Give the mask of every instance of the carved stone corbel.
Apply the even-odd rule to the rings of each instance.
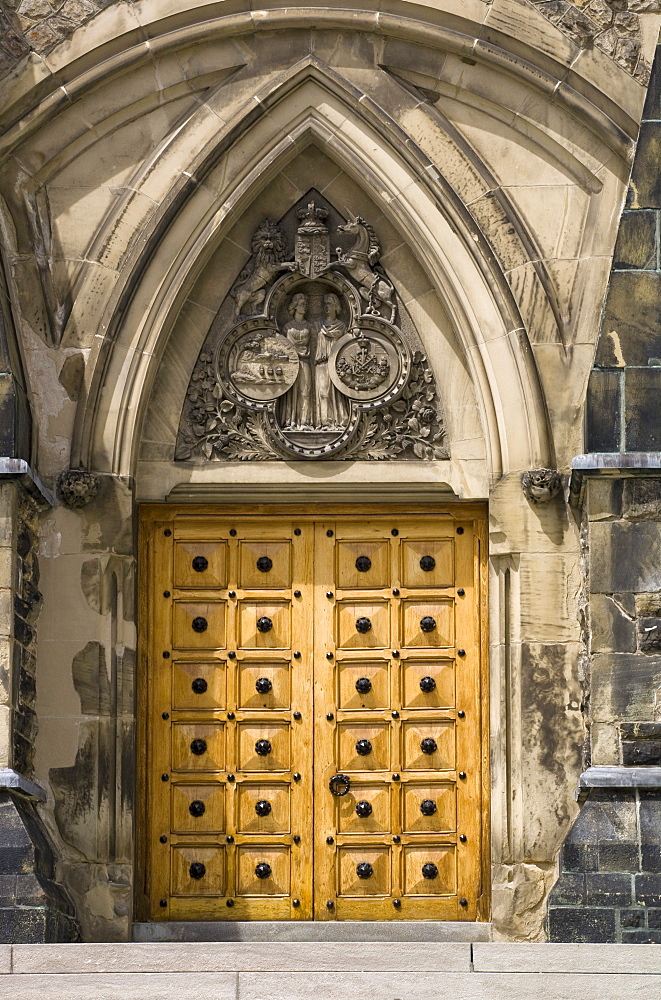
[[[79,469],[70,469],[61,473],[57,480],[57,492],[63,504],[72,509],[81,508],[89,503],[96,497],[100,483],[100,477],[95,473]]]
[[[525,472],[522,476],[522,489],[528,501],[534,504],[546,503],[558,495],[562,489],[562,478],[559,472],[549,469],[539,469]]]

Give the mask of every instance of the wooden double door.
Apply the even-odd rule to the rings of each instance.
[[[145,659],[143,821],[144,901],[151,920],[307,920],[478,919],[488,917],[485,892],[486,792],[485,696],[482,665],[484,539],[481,512],[464,508],[418,513],[372,510],[324,515],[149,507],[143,510],[142,654]]]

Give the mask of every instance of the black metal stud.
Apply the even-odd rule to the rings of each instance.
[[[362,573],[367,572],[371,569],[372,563],[370,558],[366,555],[358,556],[355,562],[355,566],[358,571]]]
[[[300,536],[301,534],[301,529],[299,528],[295,528],[294,531],[294,535],[296,536]]]
[[[196,880],[202,879],[206,873],[206,867],[203,863],[199,862],[194,862],[189,866],[189,871],[190,877]]]
[[[468,900],[464,897],[459,898],[459,902],[462,907],[466,907],[468,904]]]
[[[437,810],[436,802],[430,799],[426,799],[421,802],[420,807],[421,813],[425,816],[431,816],[435,814]]]
[[[421,690],[425,693],[429,693],[433,692],[436,688],[436,682],[434,678],[430,676],[424,676],[420,681],[420,685]]]
[[[297,772],[296,771],[293,775],[293,779],[296,783],[297,782],[301,780],[301,774]]]
[[[207,691],[208,687],[208,682],[203,678],[199,677],[192,680],[191,687],[194,693],[198,694],[203,694]]]
[[[461,834],[459,837],[460,842],[462,843],[466,843],[467,841],[467,837],[465,834]]]
[[[229,835],[226,837],[226,841],[229,845],[230,844],[234,843],[234,839],[233,835]]]
[[[420,627],[423,632],[428,633],[434,631],[436,628],[436,621],[433,617],[429,616],[424,616],[420,621]]]
[[[328,836],[326,839],[326,843],[331,846],[334,842],[334,838],[332,836]]]
[[[300,905],[300,900],[295,898],[295,899],[292,900],[292,905],[294,908],[298,908]]]
[[[189,806],[189,811],[192,816],[198,818],[202,816],[206,812],[206,807],[204,802],[200,800],[193,800]]]
[[[366,879],[370,878],[373,874],[373,866],[368,862],[361,862],[356,865],[356,873],[358,877],[362,879]]]
[[[264,862],[259,862],[255,867],[255,874],[257,878],[262,880],[270,877],[272,873],[271,867],[268,863]]]
[[[461,719],[465,718],[465,711],[461,710],[460,709],[457,713],[458,718],[462,718]]]
[[[369,817],[372,813],[372,806],[370,802],[366,800],[360,800],[356,805],[355,810],[357,815],[361,818],[365,818]]]
[[[200,573],[205,571],[208,567],[208,559],[203,556],[195,556],[192,561],[192,567],[194,571]]]
[[[236,597],[236,593],[234,590],[230,590],[228,593],[228,597],[233,599],[234,598]]]
[[[257,620],[256,624],[257,628],[260,632],[265,633],[271,630],[273,626],[273,623],[270,617],[266,616],[262,616]]]
[[[231,659],[235,659],[236,657],[236,652],[232,651],[228,652],[228,658]]]
[[[163,720],[167,721],[169,718],[170,717],[168,712],[163,712],[161,717],[162,717]]]
[[[366,739],[361,739],[356,742],[355,747],[357,753],[361,756],[369,756],[372,752],[372,745],[370,741]]]
[[[172,531],[169,529],[165,529],[163,533],[165,535],[163,536],[169,537],[172,535]]]
[[[161,835],[159,838],[160,843],[162,844],[166,844],[168,841],[168,839],[166,835]]]
[[[168,782],[169,780],[169,775],[165,773],[161,775],[161,780],[164,782]]]
[[[272,812],[272,807],[269,801],[265,800],[259,800],[255,806],[255,811],[258,816],[263,817],[267,816]]]
[[[294,711],[293,714],[293,719],[299,721],[302,717],[302,715],[300,711]]]
[[[301,591],[299,590],[295,590],[293,593],[294,598],[300,598],[301,596]]]
[[[326,717],[327,721],[333,721],[334,717],[334,714],[330,712],[326,714]]]
[[[359,617],[356,621],[356,630],[360,633],[365,634],[371,630],[372,626],[370,619],[366,617]]]
[[[459,776],[460,779],[465,780],[467,776],[467,773],[464,771],[460,771],[458,776]]]
[[[270,741],[266,739],[261,739],[255,742],[255,751],[258,755],[263,756],[267,756],[271,754],[272,750],[272,746]]]
[[[329,652],[326,653],[326,658],[330,660],[333,659],[333,653],[329,651]]]
[[[392,657],[396,659],[400,657],[400,653],[399,650],[392,650],[391,653]]]
[[[394,898],[393,903],[394,908],[399,909],[400,909],[402,904],[400,899],[395,899]]]
[[[234,720],[235,718],[235,713],[232,711],[228,711],[227,715],[227,719],[230,720]]]
[[[422,866],[422,874],[425,879],[432,880],[437,878],[438,874],[438,870],[437,866],[433,863],[429,862]]]
[[[398,773],[393,773],[392,776],[392,780],[397,782],[400,781],[400,774]]]
[[[265,573],[269,572],[272,568],[273,564],[271,558],[267,556],[262,556],[258,558],[256,564],[257,568],[260,572]]]
[[[464,657],[466,656],[466,652],[463,648],[459,648],[457,652],[459,657]]]
[[[256,680],[255,687],[258,693],[263,694],[267,694],[271,691],[273,686],[272,682],[269,678],[265,677],[261,677]]]
[[[300,659],[301,657],[301,652],[299,651],[294,651],[293,655],[295,659]]]
[[[292,839],[294,844],[300,844],[301,838],[299,835],[294,835]]]
[[[463,527],[459,527],[456,529],[456,533],[460,535],[461,535],[464,533],[464,529]]]
[[[420,747],[423,753],[427,755],[433,755],[437,750],[437,742],[432,738],[428,737],[421,740]]]
[[[401,842],[401,837],[398,835],[393,835],[392,839],[393,841],[393,843],[398,844]]]
[[[329,910],[333,910],[335,905],[333,901],[329,900],[326,904],[326,908]]]
[[[372,683],[370,679],[366,677],[361,677],[356,680],[355,687],[357,692],[363,695],[369,693],[372,689]]]
[[[231,537],[235,537],[237,533],[236,529],[231,529],[229,530],[229,534]]]
[[[330,591],[326,593],[326,597],[329,599],[332,599],[333,597],[334,596],[332,591]]]
[[[164,908],[168,906],[167,900],[163,899],[161,899],[159,903],[160,907]]]
[[[395,528],[394,528],[392,529],[391,530],[391,535],[395,537],[399,535],[399,530]]]
[[[459,588],[457,591],[457,595],[461,597],[465,596],[465,591],[463,588]]]
[[[164,598],[168,598],[171,596],[171,592],[169,590],[165,590],[163,593]]]
[[[235,904],[233,899],[227,899],[226,901],[226,905],[229,909],[230,908],[234,907]]]
[[[391,713],[391,717],[394,719],[396,719],[400,717],[400,715],[399,711],[395,710],[394,709]]]
[[[167,651],[165,651],[162,653],[162,657],[165,659],[169,659],[171,654]]]
[[[207,744],[205,740],[199,738],[193,740],[190,745],[190,749],[193,754],[199,756],[203,755],[207,749]]]
[[[206,631],[208,627],[207,619],[201,616],[196,616],[193,620],[191,624],[193,630],[197,633],[202,633]]]
[[[433,556],[429,555],[424,555],[420,560],[420,565],[421,569],[425,572],[430,572],[434,570],[436,565],[436,562]]]
[[[326,533],[327,537],[333,537],[334,533],[333,530],[329,529],[328,529]]]
[[[392,591],[393,596],[399,596],[400,592],[400,590],[396,588],[395,587]]]
[[[228,782],[233,783],[236,781],[235,776],[233,773],[229,773],[228,772],[227,777]]]

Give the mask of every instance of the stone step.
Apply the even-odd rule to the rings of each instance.
[[[606,1000],[622,1000],[623,994],[639,1000],[657,1000],[661,995],[661,945],[521,944],[517,943],[419,942],[218,942],[0,946],[0,996],[20,1000],[251,1000],[485,1000],[586,1000],[586,996]]]

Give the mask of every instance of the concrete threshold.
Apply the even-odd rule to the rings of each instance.
[[[492,939],[491,923],[437,921],[412,921],[382,922],[360,921],[331,922],[295,921],[206,922],[171,922],[137,923],[133,925],[133,942],[320,942],[486,942]]]

